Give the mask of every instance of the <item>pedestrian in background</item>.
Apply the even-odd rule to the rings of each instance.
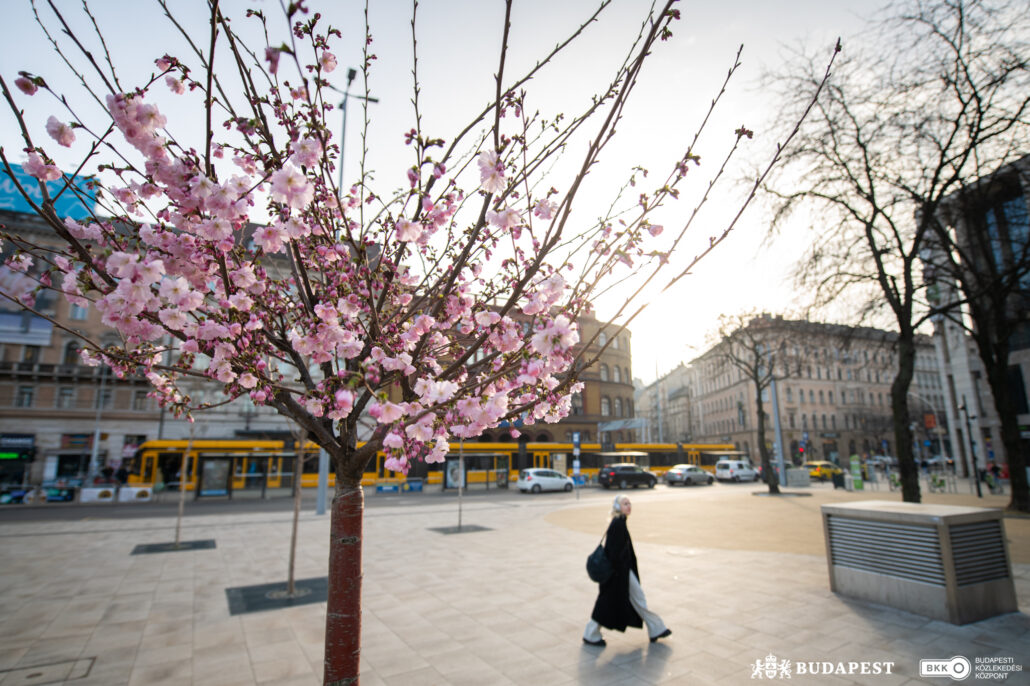
[[[672,634],[658,614],[648,609],[645,596],[640,584],[636,558],[627,525],[627,518],[631,512],[631,504],[628,496],[620,495],[614,499],[604,547],[605,554],[612,564],[614,572],[609,580],[599,586],[599,592],[590,619],[584,631],[583,642],[590,645],[601,646],[607,645],[600,632],[601,627],[622,632],[629,626],[640,628],[646,624],[651,643]]]

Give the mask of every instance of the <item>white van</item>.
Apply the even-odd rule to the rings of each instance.
[[[758,473],[749,460],[742,460],[720,459],[715,466],[715,478],[721,481],[758,481]]]

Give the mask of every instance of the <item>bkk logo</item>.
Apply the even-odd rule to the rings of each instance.
[[[792,679],[792,673],[799,676],[818,675],[885,675],[892,674],[895,663],[890,661],[858,661],[840,662],[818,661],[803,661],[793,662],[789,660],[780,660],[771,653],[763,660],[756,660],[752,668],[751,679]]]
[[[960,656],[956,656],[950,659],[921,659],[919,665],[919,673],[921,677],[950,677],[951,679],[960,681],[969,677],[972,665],[967,658]]]

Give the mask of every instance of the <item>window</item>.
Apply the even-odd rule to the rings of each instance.
[[[612,346],[610,346],[614,349],[618,349],[619,347],[619,337],[615,336],[612,341]]]
[[[808,426],[807,415],[803,414],[801,415],[802,421],[802,429],[807,430]]]
[[[67,365],[78,365],[80,361],[79,352],[80,346],[78,342],[73,340],[66,344],[62,360],[62,364]]]
[[[599,372],[600,376],[600,380],[605,382],[609,380],[609,369],[606,363],[602,363]]]
[[[825,404],[824,391],[820,389],[819,394],[819,403],[821,404]]]
[[[112,391],[110,388],[106,388],[101,391],[98,388],[94,396],[94,409],[100,408],[102,409],[111,407],[112,397]]]
[[[830,419],[831,421],[831,428],[836,431],[836,419],[835,415],[831,415]]]
[[[824,413],[821,417],[822,428],[825,430],[828,428],[827,421],[827,417]]]
[[[70,319],[78,321],[83,321],[87,319],[88,313],[88,309],[78,305],[72,304],[70,310]]]
[[[63,409],[73,409],[75,402],[75,387],[59,387],[56,399],[56,407]]]
[[[133,392],[132,407],[133,411],[143,411],[148,409],[147,405],[148,405],[147,391],[143,390],[136,390]]]
[[[787,387],[786,392],[786,398],[788,402],[793,402],[793,394],[792,389],[791,387]]]
[[[815,396],[814,391],[810,389],[809,392],[809,401],[811,404],[815,404]]]
[[[621,375],[621,370],[616,364],[613,368],[613,381],[616,383],[621,383],[622,380]]]
[[[30,364],[35,364],[39,362],[40,350],[40,346],[29,345],[23,346],[23,353],[22,362]]]
[[[789,428],[794,429],[795,427],[795,415],[791,412],[788,416],[789,424]]]
[[[581,393],[577,392],[577,393],[572,394],[571,403],[571,413],[574,415],[583,415],[584,413],[583,401]]]
[[[628,367],[627,366],[624,370],[623,378],[626,384],[627,383],[631,383],[632,381],[632,377],[630,373],[630,371]]]
[[[805,401],[805,393],[803,389],[799,389],[799,403],[804,405]]]
[[[32,407],[34,396],[34,388],[31,386],[19,386],[17,390],[15,406],[17,407],[24,408]]]
[[[601,415],[606,417],[611,415],[611,403],[609,397],[602,397],[601,402]]]
[[[828,403],[832,405],[833,403],[834,405],[834,395],[832,390],[827,392],[828,396]]]
[[[623,402],[621,398],[616,398],[614,402],[615,416],[619,417],[623,417]]]
[[[599,345],[603,347],[607,342],[607,336],[605,332],[601,331],[598,335],[598,341]]]
[[[816,375],[817,379],[822,379],[821,368],[816,368]]]

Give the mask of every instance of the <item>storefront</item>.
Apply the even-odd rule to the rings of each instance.
[[[29,469],[35,454],[35,436],[31,434],[20,434],[9,433],[0,435],[0,502],[4,503],[15,502],[20,502],[25,493],[28,480]]]

